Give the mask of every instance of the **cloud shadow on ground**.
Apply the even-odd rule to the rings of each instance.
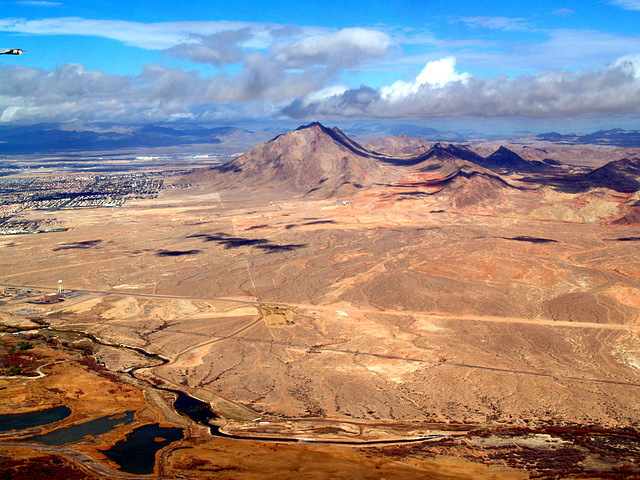
[[[240,237],[234,237],[224,233],[219,233],[217,234],[197,234],[188,236],[187,238],[201,238],[206,242],[214,242],[222,246],[226,249],[245,247],[245,246],[252,247],[272,253],[279,251],[289,251],[308,246],[305,244],[285,244],[283,245],[273,244],[270,240],[261,238],[256,239],[252,239]]]
[[[74,242],[64,244],[53,249],[53,251],[56,251],[72,249],[87,249],[95,247],[101,243],[102,243],[102,240],[98,239],[97,240],[93,240]]]
[[[160,250],[154,255],[161,257],[175,257],[182,256],[195,255],[201,253],[201,250],[193,249],[191,250]]]
[[[515,237],[499,237],[507,240],[511,240],[524,242],[535,243],[558,243],[558,241],[556,240],[536,237],[526,236],[517,236]]]
[[[289,224],[285,226],[285,229],[291,229],[300,226],[314,225],[327,224],[333,224],[337,223],[333,220],[314,220],[316,221],[311,221],[303,223],[297,224]]]

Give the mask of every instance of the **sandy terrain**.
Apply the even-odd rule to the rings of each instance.
[[[7,264],[2,283],[54,287],[62,277],[66,288],[96,291],[52,306],[34,306],[51,325],[87,330],[107,340],[142,346],[174,360],[153,373],[174,384],[202,388],[263,413],[281,416],[318,416],[408,420],[425,417],[442,421],[498,422],[528,422],[545,419],[619,425],[637,421],[634,393],[640,381],[632,359],[640,356],[638,332],[640,282],[635,242],[618,240],[637,236],[636,227],[498,217],[458,212],[433,213],[422,199],[370,206],[356,201],[338,206],[328,201],[254,204],[245,208],[204,205],[197,198],[185,197],[173,210],[160,199],[157,206],[144,201],[113,213],[101,210],[63,213],[74,227],[67,232],[11,238],[2,242]],[[286,315],[271,314],[257,304],[289,306]],[[23,318],[9,302],[0,310],[5,318]],[[74,248],[88,240],[98,240],[89,248]],[[194,201],[200,204],[198,212],[184,209]],[[134,226],[144,222],[143,232]]]
[[[169,363],[139,371],[138,376],[181,389],[210,402],[224,417],[228,433],[308,438],[379,440],[404,439],[465,424],[469,429],[513,427],[539,429],[555,426],[589,426],[604,429],[638,428],[640,417],[640,261],[637,255],[640,227],[610,223],[631,195],[593,190],[574,194],[550,189],[485,192],[491,183],[470,183],[466,192],[476,195],[471,203],[454,191],[442,196],[397,196],[393,187],[378,186],[355,194],[347,200],[293,198],[276,191],[213,191],[211,185],[164,191],[157,199],[129,201],[123,208],[58,211],[54,216],[70,229],[64,232],[0,237],[0,284],[34,287],[53,292],[62,278],[66,290],[83,292],[58,304],[43,305],[37,297],[0,297],[0,324],[26,324],[34,320],[55,327],[90,332],[105,341],[139,347],[169,357]],[[330,478],[405,478],[529,478],[522,466],[487,454],[487,440],[466,441],[438,450],[374,451],[361,447],[251,443],[252,457],[241,459],[237,441],[210,438],[201,432],[165,456],[167,472],[195,471],[205,479],[226,471],[236,478],[272,478],[261,465],[290,471],[290,478]],[[104,380],[80,375],[72,362],[52,367],[56,374],[28,383],[5,380],[2,409],[33,408],[64,401],[87,418],[96,409],[135,408],[160,421],[179,422],[162,401],[142,395],[142,384],[132,384],[107,403],[86,395],[105,386],[83,387]],[[150,364],[144,357],[102,346],[95,355],[112,371]],[[42,393],[54,379],[72,389],[53,396]],[[508,437],[509,448],[530,448]],[[596,472],[603,466],[584,453]],[[553,437],[552,448],[562,448],[562,438]]]

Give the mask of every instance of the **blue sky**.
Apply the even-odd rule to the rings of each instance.
[[[270,2],[140,1],[134,2],[1,0],[0,47],[25,49],[25,55],[0,57],[0,125],[30,123],[92,121],[134,122],[187,121],[228,124],[281,119],[303,122],[318,119],[329,123],[364,119],[409,121],[435,126],[512,125],[543,131],[559,126],[567,130],[615,127],[640,128],[640,0],[554,1],[434,1]]]

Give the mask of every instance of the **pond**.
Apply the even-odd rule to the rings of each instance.
[[[188,417],[194,422],[209,426],[209,422],[211,419],[220,418],[211,409],[209,404],[207,403],[192,397],[178,390],[158,387],[160,389],[174,393],[177,397],[173,405],[174,409],[179,413]]]
[[[0,432],[25,429],[43,425],[59,421],[68,417],[72,412],[67,406],[58,406],[50,409],[20,414],[16,414],[0,415]]]
[[[80,424],[58,429],[46,434],[34,436],[19,440],[22,442],[35,442],[51,446],[60,446],[79,441],[88,436],[92,437],[103,434],[112,430],[116,427],[132,423],[135,419],[134,417],[135,411],[127,411],[120,414],[102,417],[97,419]]]
[[[156,461],[156,455],[158,451],[174,442],[184,439],[184,431],[182,428],[170,427],[160,427],[159,424],[149,424],[138,428],[107,450],[100,450],[103,454],[119,466],[120,471],[138,475],[146,475],[153,474]]]

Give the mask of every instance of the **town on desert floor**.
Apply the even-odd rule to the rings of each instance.
[[[226,163],[198,168],[145,166],[115,174],[30,169],[0,177],[0,291],[1,358],[0,418],[18,422],[0,430],[0,472],[55,470],[63,478],[266,478],[584,479],[639,478],[640,469],[640,148],[546,142],[443,144],[402,136],[386,137],[359,144],[339,130],[313,123],[268,141]],[[60,418],[39,420],[39,414],[63,411]]]

